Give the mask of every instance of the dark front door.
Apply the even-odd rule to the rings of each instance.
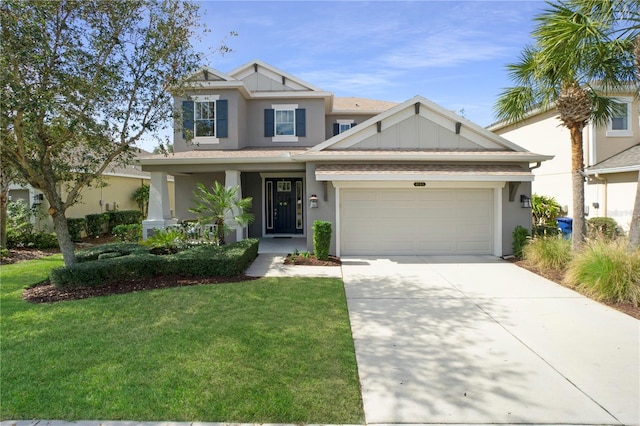
[[[303,187],[301,178],[267,178],[265,181],[266,188],[265,189],[266,201],[265,205],[266,231],[267,234],[299,234],[303,233]]]

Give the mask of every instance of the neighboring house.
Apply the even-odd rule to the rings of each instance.
[[[615,98],[618,102],[614,117],[604,126],[588,125],[583,134],[583,144],[586,180],[585,191],[585,212],[588,217],[612,217],[622,228],[629,230],[640,168],[640,143],[639,100],[633,93]],[[532,191],[541,195],[552,196],[570,213],[572,209],[571,158],[570,134],[557,117],[556,108],[550,110],[531,113],[523,122],[513,125],[501,123],[491,125],[488,129],[530,150],[553,155],[553,160],[544,163],[533,171],[536,176]]]
[[[314,220],[325,220],[333,223],[331,252],[339,255],[491,254],[499,256],[512,253],[512,232],[517,225],[531,228],[531,212],[520,200],[530,198],[532,176],[530,165],[552,158],[532,153],[419,96],[399,104],[354,98],[338,98],[261,61],[253,61],[227,74],[205,67],[194,76],[188,99],[175,97],[175,105],[183,105],[182,124],[176,123],[173,155],[138,157],[142,169],[151,173],[151,199],[148,219],[143,222],[145,239],[159,228],[176,222],[171,218],[165,175],[175,175],[177,220],[194,219],[189,212],[193,190],[199,181],[210,187],[215,180],[230,186],[241,186],[241,197],[252,196],[255,222],[244,229],[237,229],[228,241],[251,237],[304,237],[311,252]],[[191,143],[185,142],[185,135],[193,135]]]
[[[141,170],[139,165],[130,165],[126,167],[110,167],[102,176],[102,183],[87,187],[82,190],[80,200],[65,211],[66,218],[81,218],[87,215],[117,210],[136,210],[140,208],[132,197],[135,190],[145,184],[150,186],[150,174]],[[49,205],[46,199],[40,191],[35,189],[30,185],[11,185],[9,192],[10,200],[24,199],[31,206],[38,206],[41,213],[35,219],[34,224],[38,230],[53,231],[53,223],[47,212]],[[173,176],[167,176],[167,184],[170,208],[173,209],[175,205],[174,186]],[[67,195],[63,185],[61,196],[65,199]],[[142,151],[142,155],[152,155],[148,152]]]

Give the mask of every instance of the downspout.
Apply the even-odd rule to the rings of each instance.
[[[539,162],[536,162],[535,166],[531,167],[530,165],[529,169],[532,170],[536,169],[540,167],[541,167],[542,162],[541,161],[537,161]]]
[[[602,177],[598,174],[597,173],[593,175],[594,178],[602,182],[603,182],[604,186],[603,191],[603,196],[604,200],[603,201],[603,205],[604,217],[608,217],[607,210],[607,183],[608,183],[606,178]]]

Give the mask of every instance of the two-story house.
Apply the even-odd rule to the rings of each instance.
[[[598,126],[592,123],[583,132],[583,148],[585,163],[585,203],[584,210],[587,217],[612,217],[622,228],[629,230],[640,168],[640,103],[634,91],[616,96],[616,106],[613,116],[606,125]],[[548,110],[531,112],[523,122],[516,124],[499,123],[489,127],[490,130],[528,149],[553,155],[553,160],[544,162],[541,167],[532,171],[536,177],[533,186],[533,191],[541,195],[552,196],[570,213],[572,208],[571,161],[570,134],[557,117],[557,110],[553,108]]]
[[[156,229],[194,216],[189,213],[193,190],[199,181],[209,186],[216,180],[229,186],[240,186],[242,197],[252,196],[255,222],[245,229],[239,229],[228,239],[286,237],[306,239],[308,249],[312,251],[312,225],[315,220],[325,220],[333,223],[332,254],[343,255],[489,254],[499,256],[512,253],[512,232],[517,225],[530,227],[531,167],[551,158],[530,152],[418,95],[400,104],[356,98],[339,98],[296,77],[260,61],[253,61],[226,74],[204,67],[191,80],[188,97],[175,97],[175,104],[182,107],[182,121],[176,124],[173,155],[139,157],[138,161],[151,175],[151,195],[148,219],[143,222],[145,238]],[[170,216],[166,182],[166,174],[175,176],[176,218]]]

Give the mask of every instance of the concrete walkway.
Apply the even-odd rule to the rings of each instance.
[[[386,259],[364,258],[343,258],[343,273],[360,377],[367,424],[432,424],[436,423],[459,424],[640,424],[640,322],[507,262],[491,257],[398,257]]]

